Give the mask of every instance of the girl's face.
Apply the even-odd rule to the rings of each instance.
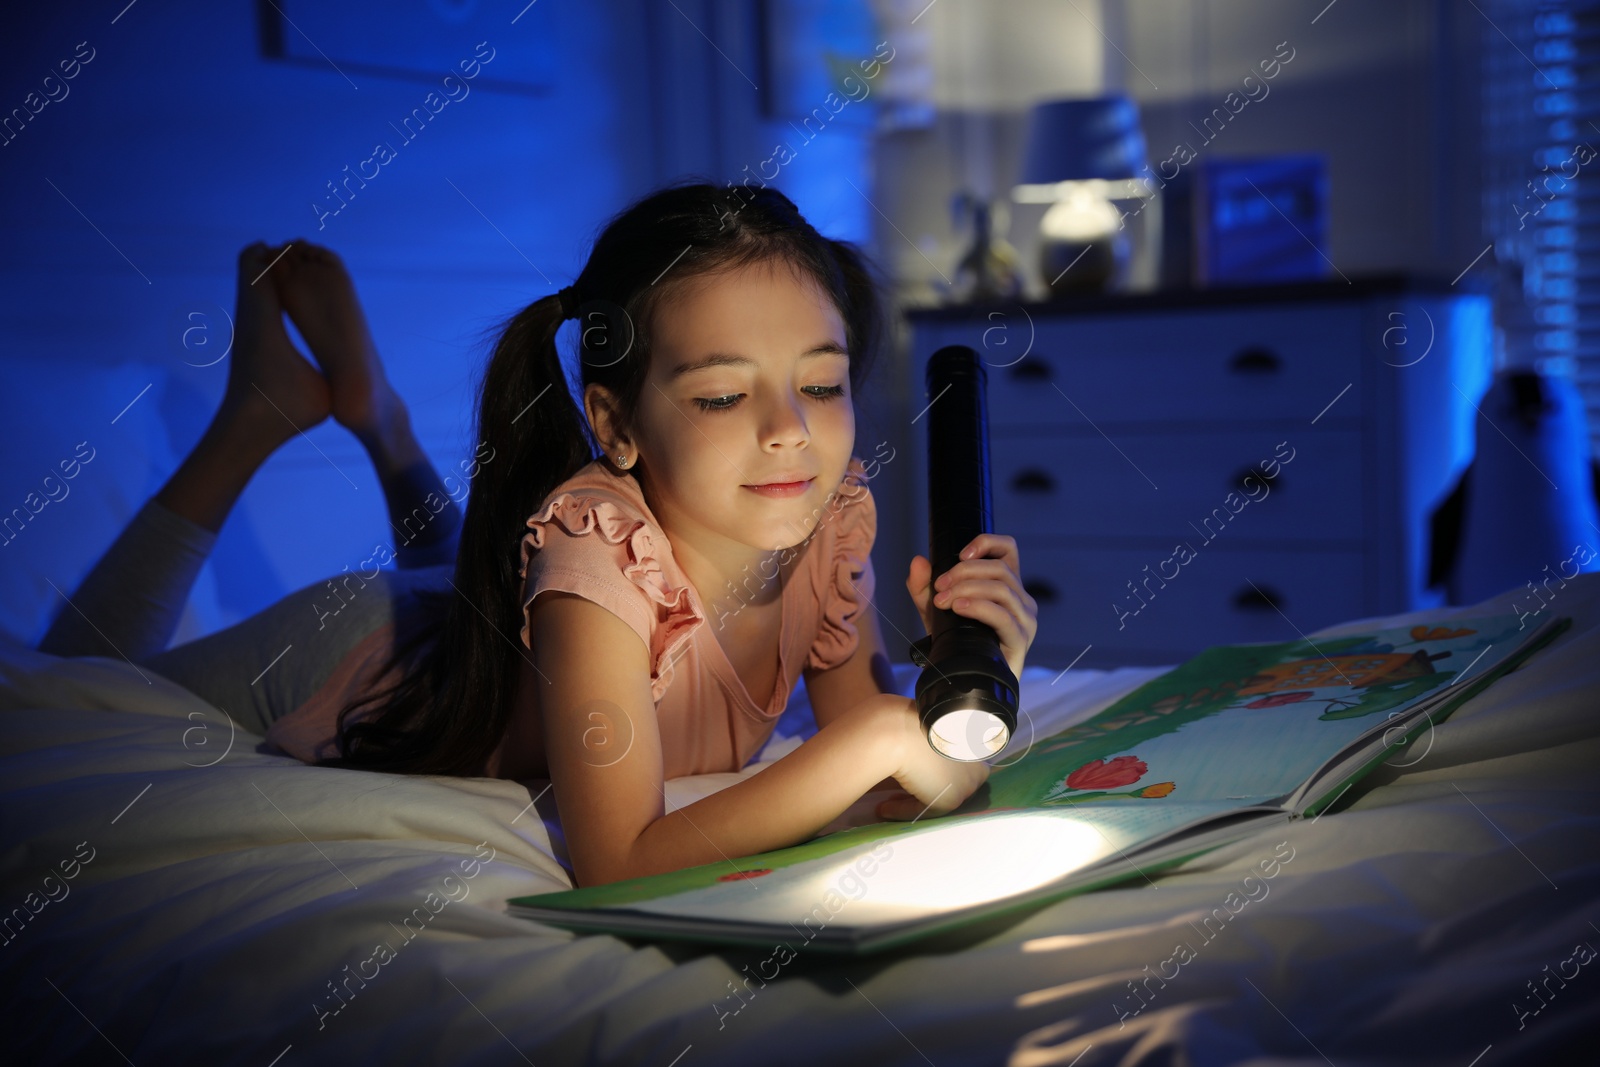
[[[718,536],[764,552],[801,543],[826,513],[827,497],[839,487],[852,455],[855,431],[845,327],[839,312],[820,288],[782,263],[763,263],[693,281],[658,310],[653,323],[651,365],[640,401],[634,435],[645,492],[661,524],[676,535],[688,534],[709,549]],[[770,496],[750,490],[750,485],[810,480],[797,496]]]

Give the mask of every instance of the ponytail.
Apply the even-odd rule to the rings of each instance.
[[[521,643],[519,548],[527,517],[551,491],[590,461],[585,422],[569,390],[555,340],[564,315],[554,293],[523,308],[504,325],[478,386],[479,468],[469,491],[451,590],[416,592],[425,620],[397,650],[392,663],[406,670],[403,679],[344,707],[338,717],[340,757],[322,761],[326,765],[415,773],[478,774],[508,725],[516,686],[518,658],[530,657]],[[383,704],[383,712],[370,721],[350,721],[360,708]],[[439,705],[472,710],[467,714],[429,715]]]

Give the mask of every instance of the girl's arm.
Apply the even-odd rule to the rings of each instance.
[[[870,610],[860,612],[855,619],[858,636],[857,650],[845,661],[823,671],[807,667],[802,672],[814,718],[821,729],[864,701],[880,694],[897,692],[892,665],[878,621],[876,606],[872,605]]]
[[[986,763],[959,763],[939,757],[920,737],[913,702],[891,694],[869,699],[831,721],[804,744],[763,771],[669,815],[665,810],[661,742],[650,692],[648,652],[632,629],[610,612],[575,595],[553,592],[539,595],[530,608],[530,638],[541,677],[539,695],[549,769],[577,884],[594,885],[738,857],[796,844],[809,839],[885,778],[894,778],[934,815],[954,809],[988,776]]]
[[[881,695],[897,693],[892,665],[885,649],[876,606],[872,604],[872,610],[861,612],[856,619],[858,642],[856,651],[844,662],[825,670],[804,669],[802,673],[814,718],[820,730],[840,719],[858,706]],[[887,777],[865,790],[869,792],[895,786],[892,777]]]

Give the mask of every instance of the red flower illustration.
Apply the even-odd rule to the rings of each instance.
[[[750,879],[773,873],[771,868],[760,868],[742,871],[737,871],[720,876],[716,881],[723,882],[729,882]]]
[[[1248,703],[1243,707],[1256,709],[1277,707],[1306,700],[1315,695],[1312,691],[1295,691],[1290,692],[1270,694]]]
[[[1426,626],[1419,625],[1412,628],[1410,632],[1414,643],[1429,640],[1442,640],[1474,634],[1478,631],[1471,629],[1451,629],[1443,627],[1430,628]]]
[[[1117,756],[1108,763],[1099,758],[1086,764],[1069,774],[1063,784],[1070,789],[1107,789],[1134,783],[1147,772],[1147,764],[1133,755]]]

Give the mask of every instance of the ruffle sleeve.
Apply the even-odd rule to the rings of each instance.
[[[664,534],[641,516],[617,502],[595,494],[564,492],[552,497],[540,511],[525,520],[529,531],[522,539],[520,573],[523,580],[521,641],[531,651],[529,607],[538,593],[551,588],[581,596],[611,611],[635,630],[650,652],[652,699],[659,701],[672,680],[675,661],[704,617],[693,607],[687,585],[674,585],[663,570],[661,559],[669,551]]]
[[[869,556],[876,535],[876,508],[860,459],[853,457],[839,491],[840,507],[823,515],[823,522],[832,529],[828,539],[818,546],[830,550],[820,591],[819,628],[806,662],[811,669],[826,670],[845,662],[853,655],[859,643],[857,620],[875,594],[875,577]]]

